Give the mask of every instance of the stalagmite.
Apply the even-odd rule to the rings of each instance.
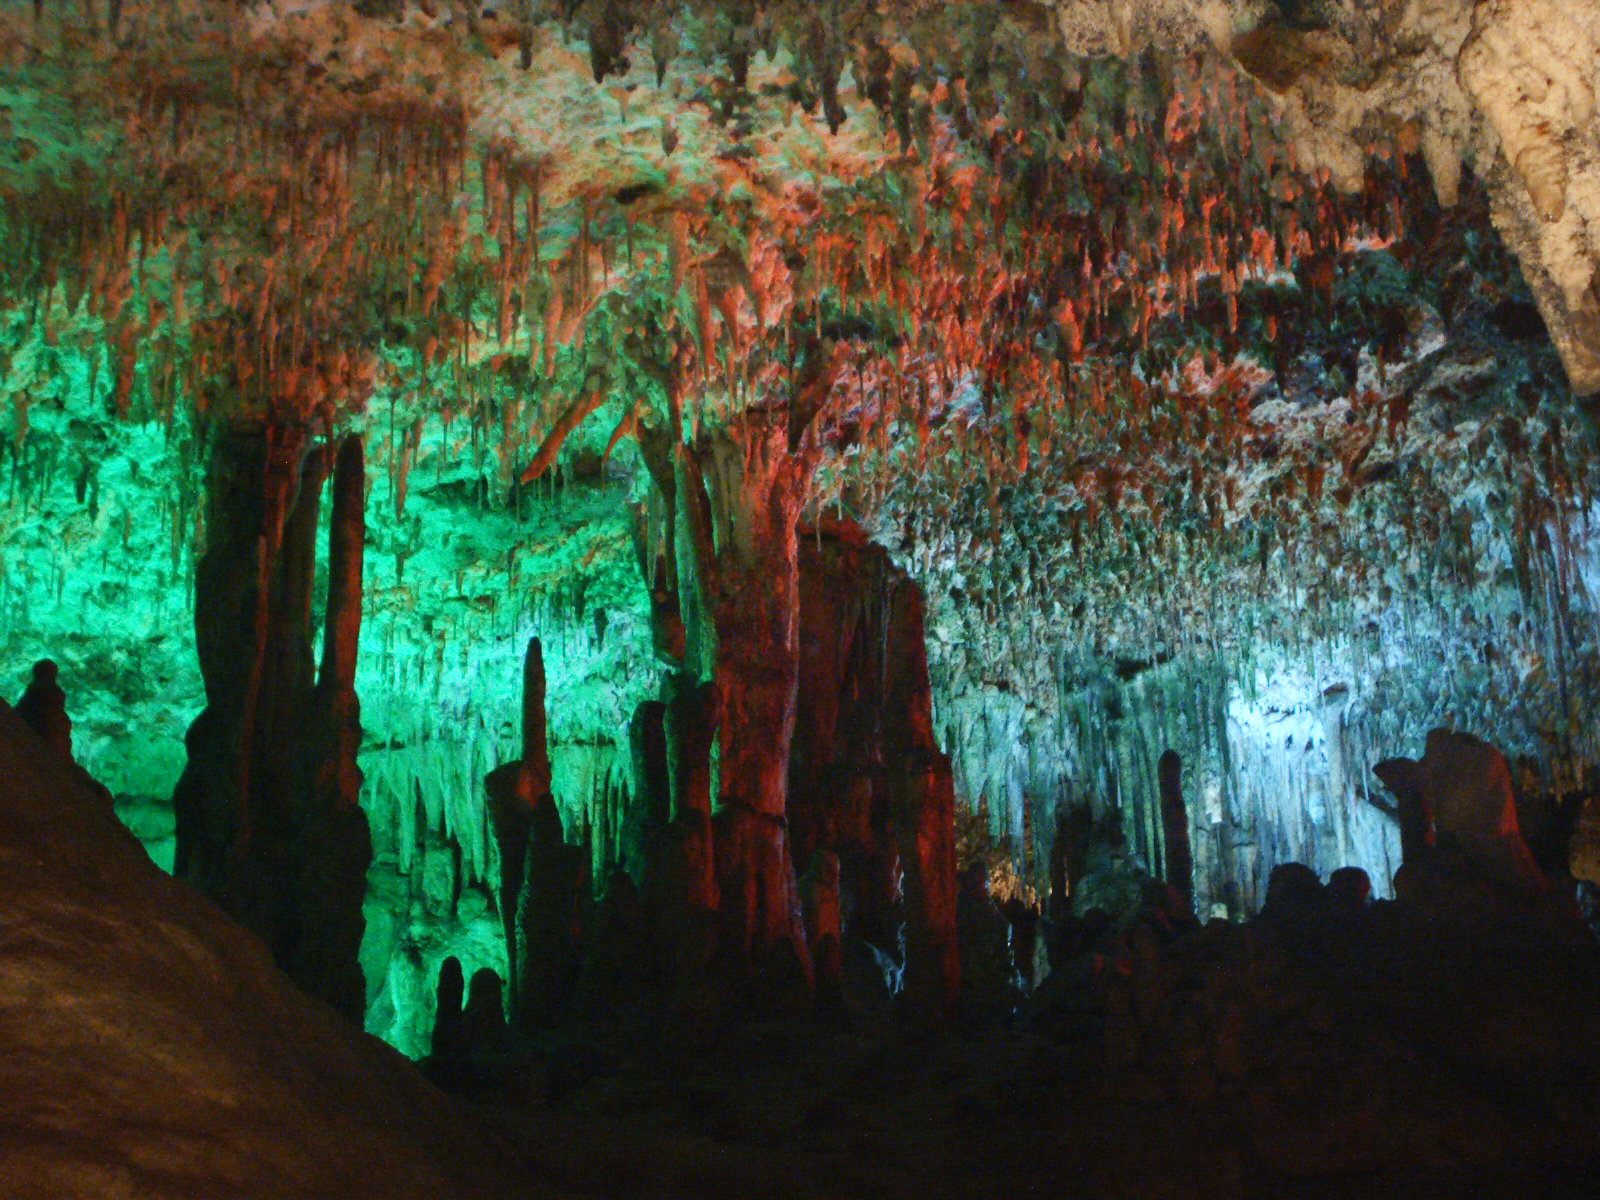
[[[297,940],[288,965],[292,977],[360,1025],[365,1008],[366,988],[357,959],[364,928],[363,903],[372,848],[366,815],[359,804],[363,776],[357,763],[362,737],[360,705],[355,686],[362,603],[365,479],[362,441],[352,434],[340,446],[335,467],[329,539],[328,586],[322,661],[307,732],[309,788],[297,831],[295,900],[298,912]]]
[[[42,660],[34,664],[29,684],[15,706],[15,711],[20,718],[64,758],[72,759],[72,724],[66,710],[66,696],[58,681],[58,666],[53,660]]]
[[[1189,817],[1183,794],[1181,776],[1182,764],[1180,755],[1169,748],[1162,753],[1159,762],[1160,819],[1164,838],[1165,880],[1192,906],[1194,863],[1190,846]]]
[[[318,515],[328,450],[306,448],[305,435],[292,427],[224,428],[215,437],[209,482],[208,549],[196,565],[196,634],[208,703],[187,736],[189,760],[173,798],[178,827],[176,869],[262,937],[283,967],[302,985],[359,1023],[366,993],[357,960],[370,841],[359,798],[360,713],[353,685],[360,625],[364,490],[360,441],[349,438],[338,453],[321,678],[317,678],[310,648]]]
[[[922,592],[908,580],[895,587],[891,595],[885,660],[887,664],[886,707],[897,718],[886,730],[884,760],[889,769],[893,811],[907,903],[906,990],[913,1003],[935,1013],[945,1013],[953,1003],[961,976],[958,950],[954,829],[955,794],[950,759],[938,749],[933,736],[931,698],[928,680]]]
[[[547,794],[535,804],[529,825],[521,888],[516,911],[515,971],[516,985],[511,1002],[514,1023],[526,1028],[542,1028],[561,1020],[572,1000],[580,966],[579,949],[582,930],[580,911],[583,890],[587,885],[587,856],[581,848],[567,845],[561,817],[553,799]]]
[[[712,751],[721,717],[720,694],[714,683],[683,686],[666,702],[665,735],[670,768],[671,808],[662,854],[659,891],[664,935],[669,941],[679,989],[699,987],[716,951],[716,916],[720,900],[713,839],[712,810]]]
[[[207,550],[196,566],[196,637],[208,703],[187,734],[189,760],[174,796],[177,825],[177,873],[206,892],[266,940],[278,956],[289,953],[293,940],[293,790],[311,692],[310,589],[320,474],[317,455],[305,456],[303,437],[294,431],[241,429],[220,431],[214,443],[208,493]]]
[[[815,447],[797,452],[790,447],[788,423],[753,410],[711,441],[705,452],[685,443],[676,448],[675,506],[681,523],[677,538],[680,592],[692,668],[715,682],[720,706],[717,808],[713,820],[719,914],[730,942],[722,948],[747,963],[757,979],[797,974],[809,981],[808,955],[786,819],[787,775],[798,679],[798,544],[795,524],[816,464]]]
[[[818,849],[813,853],[811,868],[803,882],[810,950],[819,1000],[825,1003],[838,996],[843,978],[840,857],[830,849]]]
[[[467,1046],[463,1014],[466,987],[462,964],[456,956],[450,955],[441,963],[437,982],[435,1016],[431,1040],[431,1052],[435,1060],[463,1054]]]
[[[534,813],[540,804],[550,801],[552,782],[548,745],[548,723],[544,705],[546,688],[541,640],[530,638],[524,658],[521,721],[522,757],[495,769],[485,779],[490,823],[500,862],[498,905],[504,926],[510,971],[509,988],[513,996],[519,995],[526,981],[520,977],[517,916]]]

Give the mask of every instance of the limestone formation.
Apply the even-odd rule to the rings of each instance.
[[[1293,910],[1317,904],[1323,894],[1323,885],[1314,872],[1303,864],[1289,863],[1275,868],[1269,880],[1266,903],[1262,913]]]
[[[530,1182],[500,1161],[471,1115],[427,1083],[401,1055],[355,1028],[298,988],[274,965],[265,945],[188,886],[155,867],[84,775],[51,751],[0,700],[0,819],[9,858],[0,879],[0,935],[8,966],[0,1007],[6,1051],[0,1061],[0,1194],[10,1200],[42,1195],[81,1196],[359,1195],[469,1200],[529,1195]]]
[[[1192,906],[1194,862],[1190,847],[1188,811],[1184,801],[1181,777],[1181,757],[1170,749],[1163,753],[1158,765],[1165,858],[1165,878]]]
[[[1374,766],[1374,773],[1395,798],[1394,804],[1383,806],[1383,810],[1395,820],[1399,828],[1403,861],[1414,861],[1424,855],[1433,842],[1431,820],[1423,790],[1422,778],[1418,764],[1410,759],[1387,759]]]
[[[665,715],[665,737],[671,764],[670,821],[665,868],[667,903],[687,921],[697,914],[709,914],[719,908],[719,894],[713,849],[712,812],[712,748],[721,717],[721,694],[713,683],[685,687],[668,702]]]
[[[840,860],[833,850],[818,848],[813,854],[811,868],[802,882],[810,950],[819,999],[826,1001],[839,995],[843,977],[843,922],[841,908]]]
[[[360,701],[355,688],[363,592],[365,485],[364,454],[361,439],[351,435],[340,445],[334,469],[328,556],[328,594],[322,644],[322,657],[305,738],[307,789],[301,805],[294,855],[297,861],[296,896],[298,931],[289,972],[312,992],[328,1001],[358,1026],[365,1012],[366,988],[357,959],[365,926],[363,912],[372,839],[360,802],[362,774],[357,762],[362,740]]]
[[[466,985],[461,961],[452,954],[441,963],[437,984],[434,1024],[430,1050],[435,1059],[461,1055],[468,1045],[463,1018],[463,1009],[466,993]]]
[[[651,943],[652,930],[639,890],[629,873],[620,867],[614,867],[606,881],[592,921],[584,927],[581,975],[578,990],[578,1003],[586,1014],[636,1005],[658,986],[658,957]]]
[[[15,713],[48,744],[67,759],[72,759],[72,724],[66,710],[66,696],[58,681],[58,666],[51,660],[42,660],[33,666],[30,682],[15,706]]]
[[[577,986],[581,964],[580,950],[583,934],[581,910],[585,888],[589,887],[584,852],[566,842],[561,814],[548,793],[535,804],[529,828],[520,893],[516,910],[515,975],[517,982],[511,1005],[514,1022],[525,1028],[546,1027],[559,1021],[567,1012]]]
[[[1384,761],[1375,769],[1399,800],[1397,811],[1407,863],[1424,861],[1437,848],[1466,859],[1477,871],[1500,882],[1533,891],[1542,891],[1548,884],[1522,836],[1509,765],[1501,751],[1468,734],[1438,729],[1428,733],[1424,757],[1418,761],[1401,759]]]
[[[522,892],[530,833],[536,808],[549,797],[552,779],[549,757],[543,656],[540,638],[530,638],[524,655],[521,715],[521,757],[494,770],[485,779],[489,818],[496,845],[500,867],[497,901],[503,925],[511,970],[509,984],[512,996],[519,995],[523,982],[519,975],[517,916]]]
[[[1600,54],[1600,6],[1590,0],[1413,0],[1314,6],[1218,0],[1053,0],[1066,47],[1079,54],[1134,56],[1151,45],[1177,50],[1207,43],[1228,56],[1274,95],[1281,119],[1307,170],[1326,169],[1346,191],[1362,186],[1373,125],[1406,133],[1424,152],[1442,204],[1455,203],[1463,161],[1487,180],[1493,194],[1495,224],[1519,259],[1576,392],[1600,391],[1600,191],[1600,112],[1596,103]]]
[[[1326,894],[1329,900],[1336,908],[1347,911],[1359,911],[1369,902],[1372,892],[1371,880],[1365,871],[1355,866],[1336,869],[1331,875],[1326,886]]]
[[[510,1053],[512,1047],[512,1034],[505,1015],[503,982],[493,968],[483,967],[474,972],[469,984],[462,1019],[463,1036],[470,1053],[480,1058],[490,1059]]]
[[[1425,753],[1420,765],[1424,801],[1431,820],[1435,845],[1458,851],[1489,876],[1534,891],[1544,890],[1546,882],[1522,837],[1509,766],[1502,752],[1469,734],[1436,729],[1428,734]]]
[[[985,866],[975,862],[962,874],[957,899],[957,925],[959,940],[960,968],[959,1009],[965,1016],[980,1018],[1006,1015],[1018,997],[1018,984],[1010,941],[1011,925],[992,900]]]

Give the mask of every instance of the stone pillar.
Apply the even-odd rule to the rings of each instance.
[[[1189,832],[1189,820],[1181,784],[1181,758],[1173,749],[1166,749],[1158,761],[1158,773],[1166,880],[1181,896],[1192,912],[1194,867]]]
[[[355,687],[363,592],[365,476],[362,441],[352,434],[341,445],[335,467],[329,541],[328,596],[324,627],[323,656],[312,712],[316,728],[308,739],[310,785],[300,823],[297,880],[298,940],[290,961],[290,973],[304,988],[326,1000],[359,1026],[365,1010],[365,983],[358,960],[365,924],[363,909],[371,850],[370,829],[359,803],[362,780],[358,759],[362,736],[359,699]]]
[[[716,872],[712,808],[711,756],[720,718],[720,694],[714,684],[680,684],[665,708],[664,725],[669,768],[670,798],[669,822],[662,842],[656,915],[662,952],[671,960],[671,972],[680,1001],[703,995],[719,943],[718,912],[721,896]]]
[[[188,762],[173,797],[177,825],[176,872],[266,940],[280,964],[294,939],[292,807],[303,764],[303,741],[313,693],[309,625],[318,495],[322,482],[318,456],[306,457],[303,433],[270,428],[225,430],[215,436],[208,476],[207,545],[196,567],[195,631],[207,703],[187,734]]]
[[[825,999],[839,996],[843,977],[841,879],[839,855],[828,849],[818,849],[813,856],[811,868],[805,881],[806,911],[810,950],[818,996]]]
[[[528,829],[527,847],[516,919],[518,933],[514,947],[516,990],[513,994],[514,1021],[523,1028],[545,1027],[558,1022],[567,1010],[578,978],[582,893],[585,883],[587,857],[581,848],[566,844],[562,821],[554,800],[547,794],[536,803]]]
[[[525,653],[522,716],[522,758],[495,769],[485,779],[491,829],[499,856],[501,879],[496,895],[506,940],[510,995],[520,995],[517,959],[517,914],[522,888],[530,831],[536,806],[550,796],[552,783],[545,707],[546,685],[540,638],[531,638]]]
[[[359,1024],[366,999],[358,960],[370,836],[359,803],[360,710],[354,687],[361,612],[364,527],[364,475],[360,440],[347,438],[337,454],[329,554],[329,591],[320,679],[312,655],[312,598],[321,494],[330,458],[326,446],[308,450],[304,430],[269,426],[225,429],[216,434],[208,476],[207,546],[196,568],[195,635],[208,703],[187,734],[189,759],[174,795],[177,835],[176,871],[264,939],[276,960],[297,982]]]
[[[932,705],[926,655],[924,603],[920,589],[909,579],[900,579],[892,589],[885,655],[889,677],[885,692],[886,707],[897,719],[886,724],[886,762],[902,766],[892,786],[893,814],[903,872],[907,920],[906,991],[913,1004],[937,1014],[949,1013],[962,979],[957,934],[957,888],[954,837],[954,784],[950,759],[936,748],[932,728]]]

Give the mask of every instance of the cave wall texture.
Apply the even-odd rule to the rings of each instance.
[[[1046,897],[1059,830],[1119,829],[1118,870],[1167,870],[1159,761],[1178,752],[1201,915],[1254,912],[1275,865],[1362,866],[1385,893],[1401,848],[1372,768],[1448,726],[1492,740],[1516,763],[1529,817],[1578,796],[1600,755],[1590,711],[1599,685],[1592,397],[1600,388],[1599,4],[1573,1],[1060,0],[1054,5],[521,5],[282,3],[229,8],[126,2],[115,6],[1,6],[0,396],[0,658],[17,693],[36,658],[60,662],[80,759],[162,866],[179,865],[171,795],[205,739],[185,731],[222,688],[229,746],[255,721],[251,688],[216,681],[244,662],[206,589],[247,604],[269,574],[258,546],[301,537],[286,637],[280,725],[258,736],[304,752],[330,594],[329,502],[217,508],[219,447],[244,434],[331,460],[347,435],[364,445],[358,787],[371,841],[361,957],[366,1025],[415,1058],[427,1051],[440,963],[512,977],[500,857],[484,777],[524,760],[524,653],[542,645],[550,795],[594,889],[622,868],[647,889],[653,800],[637,732],[644,709],[717,684],[725,737],[708,765],[724,860],[704,863],[751,954],[786,945],[815,982],[818,849],[863,898],[936,844],[906,830],[952,786],[963,860],[982,859],[1004,892]],[[909,655],[884,607],[914,584],[927,610],[928,734],[823,735],[818,709],[874,689]],[[927,894],[910,924],[930,977],[945,978],[943,896]],[[864,899],[854,912],[886,944],[898,917]],[[843,570],[854,536],[863,530],[888,556]],[[231,543],[233,584],[206,582]]]

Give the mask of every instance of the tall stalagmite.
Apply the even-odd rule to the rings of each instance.
[[[935,744],[927,662],[923,595],[914,582],[900,575],[891,586],[885,643],[887,671],[884,710],[895,718],[885,723],[885,754],[907,906],[906,990],[914,1005],[936,1013],[946,1012],[955,1000],[960,977],[957,925],[956,859],[954,841],[955,794],[951,761]]]
[[[517,911],[522,888],[531,826],[537,805],[551,796],[552,778],[545,707],[546,683],[541,640],[536,637],[530,639],[524,656],[521,729],[522,757],[491,772],[485,780],[491,824],[500,860],[500,885],[497,896],[505,933],[511,977],[508,983],[511,995],[518,995],[523,982],[519,976],[517,945]]]
[[[362,930],[361,908],[370,843],[358,799],[359,708],[353,686],[360,617],[363,526],[363,478],[360,442],[348,440],[340,453],[330,552],[330,588],[322,677],[317,681],[312,651],[312,602],[320,497],[329,455],[294,427],[231,427],[216,433],[208,481],[207,546],[196,567],[195,632],[208,703],[187,734],[188,762],[174,796],[177,830],[176,870],[263,938],[277,959],[301,984],[359,1020],[365,994],[355,956]]]
[[[723,947],[763,972],[796,970],[809,979],[809,957],[788,835],[787,778],[798,682],[799,608],[796,523],[816,459],[790,447],[786,412],[750,412],[703,450],[681,444],[677,456],[677,511],[685,524],[676,541],[690,664],[700,678],[715,681],[720,701],[718,790],[714,837],[722,919],[731,944]]]
[[[194,629],[208,704],[187,733],[188,762],[173,797],[177,824],[176,871],[255,931],[280,955],[292,939],[290,844],[290,762],[298,762],[299,725],[313,677],[309,622],[320,458],[306,455],[303,433],[270,427],[219,431],[213,443],[207,484],[206,547],[196,566]]]
[[[801,863],[809,862],[813,942],[819,946],[829,937],[868,942],[881,951],[897,952],[900,928],[905,929],[905,983],[912,1005],[935,1015],[949,1010],[959,978],[956,924],[953,778],[949,761],[934,743],[921,590],[859,528],[839,523],[803,534],[800,544],[801,660],[806,686],[799,701],[790,772],[790,815]]]
[[[340,445],[335,465],[328,555],[328,593],[320,669],[307,739],[309,787],[298,823],[296,898],[299,936],[289,964],[291,975],[359,1025],[365,1008],[365,986],[357,959],[364,929],[363,906],[373,846],[366,816],[360,805],[362,774],[357,762],[362,739],[361,710],[355,683],[362,609],[365,526],[365,476],[363,443],[353,434]]]

